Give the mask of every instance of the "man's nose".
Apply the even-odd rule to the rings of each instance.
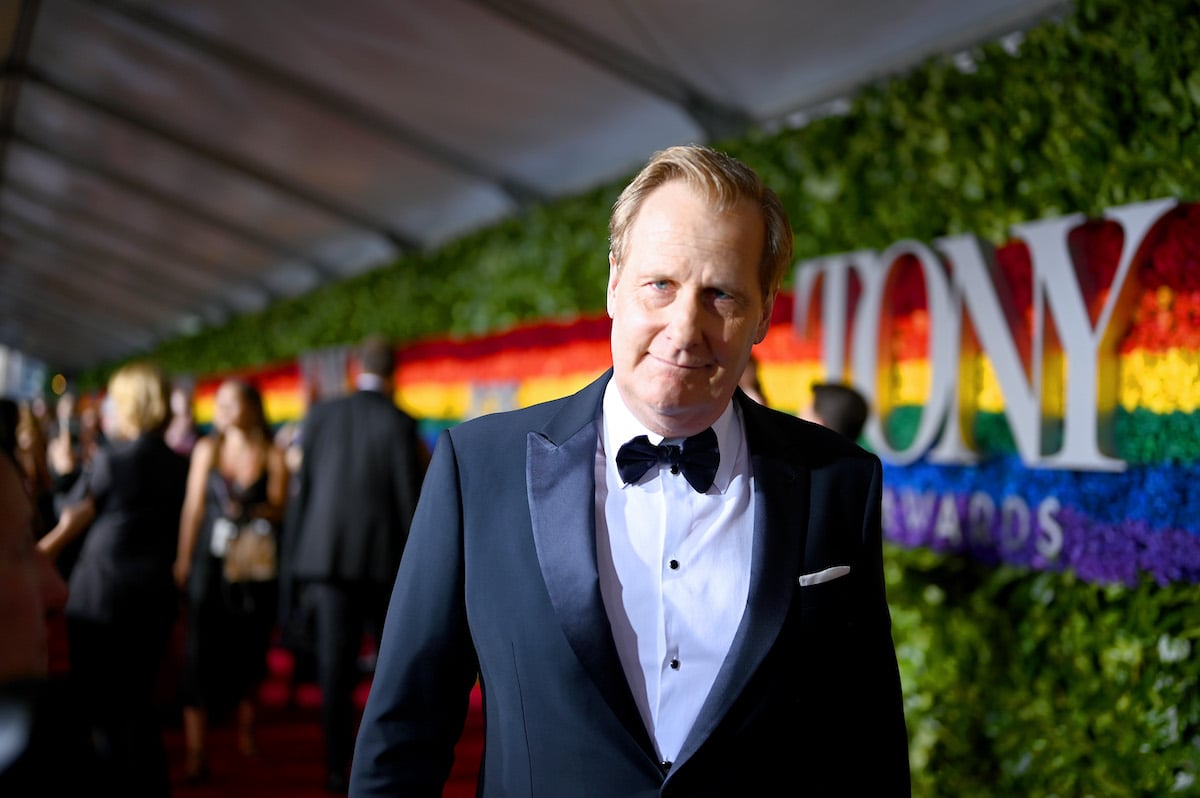
[[[669,311],[668,331],[672,341],[680,348],[687,348],[699,342],[702,338],[704,308],[700,298],[692,295],[681,292],[671,304]]]

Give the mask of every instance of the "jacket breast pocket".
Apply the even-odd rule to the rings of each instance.
[[[826,635],[836,635],[847,632],[852,627],[854,602],[853,595],[855,581],[849,573],[839,573],[830,568],[817,573],[815,581],[810,579],[807,584],[800,584],[800,576],[795,590],[794,599],[798,611],[802,630],[806,637],[813,634]]]

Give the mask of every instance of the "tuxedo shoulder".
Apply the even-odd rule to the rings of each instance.
[[[541,432],[553,438],[574,433],[598,417],[604,387],[610,374],[606,373],[576,393],[520,408],[490,413],[461,423],[452,429],[453,438],[478,438],[494,440],[515,436],[521,440],[521,450],[525,449],[523,441],[530,432]]]
[[[876,455],[837,432],[824,426],[775,409],[761,407],[745,413],[746,428],[751,448],[759,453],[775,453],[786,459],[799,457],[807,461],[810,467],[857,461],[869,464],[879,461]]]
[[[517,435],[523,438],[527,433],[540,427],[546,419],[554,415],[554,407],[565,400],[557,399],[527,407],[490,413],[463,421],[451,428],[452,436],[460,439],[494,438],[498,436]]]

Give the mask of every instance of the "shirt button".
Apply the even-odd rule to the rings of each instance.
[[[677,475],[680,473],[680,469],[678,465],[672,465],[669,472],[673,475]]]
[[[675,559],[671,559],[669,562],[669,568],[672,570],[676,570],[680,567],[679,561]]]
[[[680,668],[680,662],[678,658],[671,659],[669,664],[672,670],[677,670]]]

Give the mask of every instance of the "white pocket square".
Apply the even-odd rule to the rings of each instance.
[[[830,581],[846,575],[850,572],[850,567],[846,565],[838,565],[816,572],[799,576],[798,581],[801,587],[814,585]]]

